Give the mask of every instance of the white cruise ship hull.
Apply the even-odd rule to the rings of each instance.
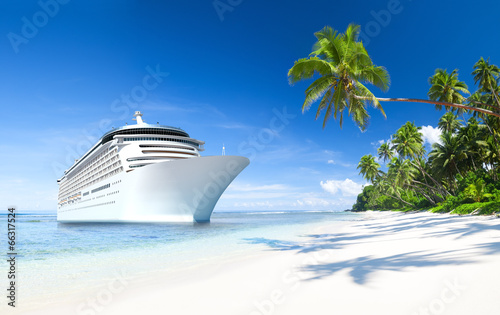
[[[220,197],[227,187],[234,179],[249,163],[248,158],[237,156],[209,156],[162,162],[148,165],[126,172],[122,172],[85,190],[91,191],[97,188],[105,188],[82,197],[78,202],[72,203],[58,209],[58,222],[208,222],[215,206]]]

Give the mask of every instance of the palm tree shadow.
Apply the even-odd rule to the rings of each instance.
[[[261,237],[251,238],[244,238],[243,240],[251,244],[258,244],[267,245],[271,251],[282,251],[295,250],[299,253],[307,253],[327,249],[340,249],[350,244],[359,243],[363,240],[376,236],[377,235],[356,235],[341,233],[337,233],[335,234],[317,234],[303,235],[303,237],[309,238],[313,238],[313,240],[306,243],[297,241],[287,241],[275,239],[270,239]]]
[[[333,275],[343,270],[350,269],[349,274],[352,278],[354,282],[361,285],[366,283],[371,273],[379,271],[403,271],[408,268],[414,268],[431,267],[447,265],[461,265],[476,262],[478,255],[488,255],[500,253],[500,242],[491,242],[489,243],[480,244],[468,249],[447,251],[438,253],[426,253],[422,251],[418,251],[405,253],[384,257],[363,256],[354,259],[330,263],[310,264],[302,267],[301,271],[311,273],[310,277],[305,279],[306,281],[322,279]]]

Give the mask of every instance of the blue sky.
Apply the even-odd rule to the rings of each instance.
[[[426,138],[435,139],[437,121],[443,113],[426,104],[384,103],[387,119],[375,110],[370,110],[372,117],[368,130],[362,134],[347,118],[342,130],[333,119],[323,131],[320,120],[314,121],[315,105],[305,114],[300,113],[305,90],[310,82],[288,86],[286,73],[296,59],[308,56],[315,41],[313,33],[328,25],[343,32],[350,22],[361,24],[367,48],[375,63],[386,67],[391,76],[392,84],[387,94],[373,89],[378,96],[427,98],[428,80],[436,68],[459,69],[459,77],[475,90],[470,71],[481,55],[500,65],[500,45],[498,41],[498,15],[500,4],[489,1],[271,1],[254,0],[152,1],[112,1],[42,0],[3,4],[0,13],[0,60],[2,72],[0,90],[2,116],[0,150],[0,207],[14,205],[23,210],[55,210],[58,187],[56,181],[67,166],[112,126],[118,127],[131,122],[133,110],[142,110],[147,122],[181,127],[195,138],[206,141],[204,155],[219,155],[224,143],[227,154],[244,155],[251,158],[251,164],[233,183],[220,200],[215,210],[271,210],[294,209],[342,210],[350,208],[364,182],[355,167],[363,154],[375,153],[380,142],[388,139],[408,119],[424,127]]]

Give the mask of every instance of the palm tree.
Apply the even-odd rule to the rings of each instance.
[[[383,160],[384,162],[389,161],[394,157],[394,152],[389,144],[390,143],[383,143],[377,150],[377,151],[379,158]]]
[[[397,200],[402,203],[407,205],[413,207],[414,205],[402,199],[401,194],[404,190],[402,188],[396,185],[388,179],[386,174],[382,174],[385,176],[379,177],[378,177],[374,183],[374,187],[376,192],[391,198]]]
[[[494,196],[492,194],[486,193],[486,186],[484,180],[480,178],[478,178],[475,182],[470,184],[464,191],[464,194],[468,196],[474,200],[476,202],[480,202],[484,199],[487,198]]]
[[[369,116],[365,106],[367,102],[371,103],[385,115],[383,109],[375,97],[361,82],[372,84],[385,91],[389,85],[389,76],[385,68],[374,65],[362,43],[357,41],[360,29],[359,25],[350,24],[344,34],[340,34],[327,26],[315,34],[317,41],[313,48],[313,51],[308,58],[299,59],[289,71],[288,75],[290,84],[294,84],[299,81],[312,78],[316,74],[322,76],[315,80],[305,91],[306,96],[302,107],[303,111],[307,110],[313,103],[321,98],[316,115],[316,120],[320,115],[322,110],[326,110],[323,122],[323,128],[331,116],[339,120],[341,127],[343,122],[343,112],[345,108],[361,130],[366,128]]]
[[[466,94],[470,94],[467,85],[463,82],[458,80],[458,70],[456,69],[451,72],[451,74],[448,74],[446,69],[436,69],[434,75],[428,79],[430,84],[431,84],[431,88],[429,89],[428,94],[430,100],[451,103],[455,103],[462,104],[467,99],[459,92]],[[443,105],[437,104],[435,106],[437,110],[441,110]],[[445,105],[446,110],[452,109],[452,107]],[[460,107],[459,111],[464,111]]]
[[[443,133],[441,136],[441,143],[436,142],[432,145],[433,149],[429,154],[429,161],[433,169],[433,173],[438,175],[441,178],[447,178],[451,188],[456,185],[455,180],[455,174],[461,174],[459,168],[459,162],[467,157],[466,151],[465,147],[458,137],[450,133]]]
[[[398,153],[401,158],[408,158],[417,159],[425,154],[425,150],[423,146],[423,142],[422,135],[419,131],[422,127],[416,127],[414,123],[408,122],[397,130],[396,134],[394,134],[392,142],[393,144],[392,148]]]
[[[479,83],[480,91],[483,92],[491,93],[494,97],[499,108],[500,106],[500,101],[498,96],[498,92],[494,87],[495,85],[498,86],[497,78],[500,78],[500,68],[497,66],[489,63],[489,58],[485,61],[482,56],[474,65],[472,75],[474,75],[474,80],[475,84]]]
[[[454,133],[459,129],[460,125],[460,123],[457,118],[458,116],[454,114],[451,112],[446,112],[440,119],[438,123],[438,127],[441,131],[445,132]]]
[[[377,177],[379,175],[379,171],[380,165],[376,162],[374,157],[370,154],[371,155],[366,155],[362,157],[356,169],[360,169],[360,173],[358,174],[362,174],[365,179],[371,182],[373,182]]]
[[[442,195],[450,194],[442,185],[427,172],[420,161],[426,153],[423,144],[422,134],[420,132],[421,127],[416,127],[414,123],[408,122],[397,130],[396,134],[393,135],[393,147],[401,159],[410,158],[409,162],[415,167],[420,170],[426,183],[428,177],[438,188]]]
[[[467,124],[459,129],[458,136],[460,140],[466,149],[467,158],[466,169],[469,170],[477,170],[481,163],[482,158],[480,152],[484,150],[487,145],[485,140],[487,135],[484,131],[486,125],[480,125],[477,120],[473,116],[467,122]]]
[[[328,26],[324,27],[321,31],[315,33],[317,40],[309,57],[297,60],[288,72],[289,83],[292,85],[300,81],[310,79],[317,75],[321,75],[305,90],[305,100],[302,106],[302,112],[308,110],[313,103],[321,99],[316,114],[316,120],[325,109],[325,116],[323,122],[323,129],[331,117],[338,119],[341,127],[343,122],[343,113],[345,109],[352,118],[355,124],[363,130],[368,126],[369,116],[366,106],[371,105],[380,110],[385,117],[380,101],[397,101],[427,103],[475,111],[500,117],[500,112],[494,112],[490,110],[461,104],[432,100],[397,98],[383,98],[377,97],[363,84],[371,84],[384,91],[388,89],[390,80],[388,73],[385,68],[374,65],[362,42],[358,40],[360,29],[359,25],[350,24],[347,28],[345,33],[339,33]]]

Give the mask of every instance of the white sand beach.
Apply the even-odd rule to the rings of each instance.
[[[139,279],[117,276],[103,285],[101,290],[90,292],[85,296],[63,298],[48,308],[23,312],[22,308],[16,308],[20,314],[229,314],[259,315],[282,314],[454,314],[500,314],[500,219],[491,217],[456,216],[421,213],[408,214],[387,212],[369,212],[361,215],[359,221],[348,222],[339,230],[338,226],[324,226],[314,230],[297,242],[282,240],[257,240],[269,245],[266,250],[228,261],[213,263]]]

